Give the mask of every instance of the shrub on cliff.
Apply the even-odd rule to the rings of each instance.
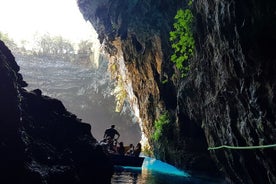
[[[170,40],[172,44],[172,47],[174,51],[173,55],[171,57],[171,61],[175,63],[176,64],[176,68],[180,70],[181,72],[182,77],[185,77],[190,69],[190,67],[188,61],[193,55],[194,53],[195,43],[191,27],[193,20],[193,15],[190,9],[183,10],[181,9],[176,12],[177,13],[175,17],[175,22],[173,25],[174,29],[175,30],[170,32]]]
[[[162,136],[164,129],[164,127],[170,123],[170,120],[168,112],[166,111],[164,114],[160,115],[158,119],[156,121],[155,119],[154,126],[154,130],[155,130],[152,136],[154,137],[152,137],[154,141],[158,141],[161,136]]]

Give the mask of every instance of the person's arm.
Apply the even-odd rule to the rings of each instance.
[[[107,135],[106,132],[105,130],[103,138],[105,139]]]
[[[119,139],[120,135],[118,131],[116,131],[117,137],[116,139]]]

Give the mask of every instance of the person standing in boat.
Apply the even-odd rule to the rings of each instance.
[[[119,132],[115,129],[115,125],[111,125],[111,127],[105,130],[104,137],[102,138],[107,139],[105,138],[110,137],[114,142],[114,140],[118,140],[120,136]],[[117,135],[116,139],[115,136],[115,135]]]

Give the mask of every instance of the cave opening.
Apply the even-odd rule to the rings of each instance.
[[[114,123],[121,135],[120,141],[123,141],[126,145],[131,143],[135,144],[141,140],[141,131],[135,117],[131,111],[130,105],[126,102],[121,112],[115,112],[115,99],[113,95],[114,83],[111,79],[107,69],[108,67],[108,60],[106,56],[100,52],[100,45],[98,40],[98,36],[91,24],[85,21],[78,8],[76,1],[61,0],[57,1],[53,0],[41,2],[35,0],[19,1],[16,0],[6,1],[1,0],[0,15],[1,28],[0,29],[0,38],[12,51],[21,70],[20,71],[24,79],[28,84],[27,90],[34,90],[38,88],[42,90],[42,95],[49,96],[61,100],[67,109],[92,127],[91,132],[94,137],[99,141],[103,138],[104,130]]]

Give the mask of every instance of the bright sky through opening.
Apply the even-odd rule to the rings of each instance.
[[[93,28],[90,23],[85,21],[82,16],[78,8],[76,0],[0,0],[0,31],[4,33],[8,33],[9,36],[17,42],[21,40],[26,40],[30,41],[32,39],[33,35],[37,33],[42,34],[48,33],[52,35],[61,36],[72,41],[77,42],[80,40],[85,39],[93,40],[97,38],[97,36]]]

